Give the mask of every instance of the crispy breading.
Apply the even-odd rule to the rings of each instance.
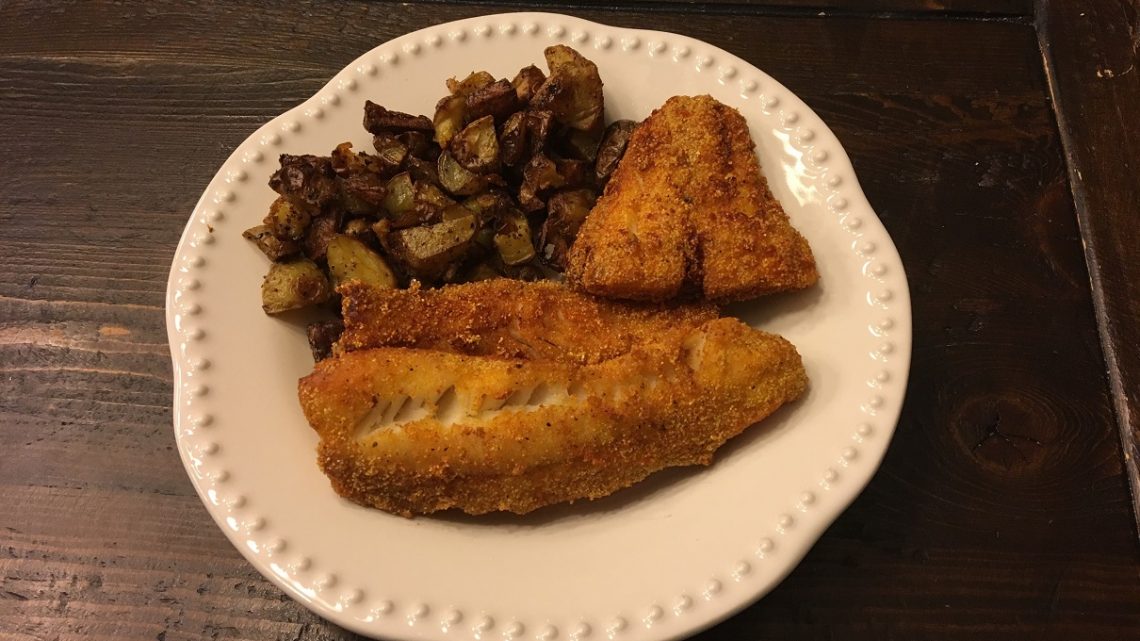
[[[405,515],[420,514],[455,508],[474,515],[499,510],[523,513],[554,503],[605,496],[665,467],[709,463],[717,447],[801,394],[808,382],[798,353],[785,339],[752,329],[735,319],[721,318],[636,345],[621,356],[589,364],[560,360],[527,360],[465,355],[424,349],[385,347],[349,352],[321,362],[298,386],[303,412],[320,436],[319,463],[338,493],[358,503]]]
[[[769,189],[759,165],[745,119],[737,111],[708,96],[670,98],[635,130],[622,160],[599,201],[585,221],[569,254],[566,278],[573,287],[606,298],[661,301],[696,293],[716,302],[744,300],[771,293],[808,287],[819,279],[814,260],[806,240],[792,227],[785,212]]]
[[[531,283],[510,279],[495,279],[434,289],[399,290],[374,288],[362,283],[348,283],[337,290],[343,295],[342,310],[346,328],[335,348],[338,353],[373,347],[411,347],[442,350],[461,354],[537,360],[544,359],[583,364],[597,362],[628,353],[634,345],[660,339],[664,335],[691,330],[695,326],[718,316],[716,309],[708,304],[666,308],[657,305],[624,303],[597,299],[549,281]]]

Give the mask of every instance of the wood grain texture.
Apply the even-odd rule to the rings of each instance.
[[[563,12],[567,9],[589,10],[636,9],[649,12],[659,8],[671,11],[685,11],[742,15],[791,16],[810,15],[821,17],[858,15],[873,18],[921,18],[978,20],[1029,17],[1033,14],[1033,0],[717,0],[713,2],[703,2],[696,0],[625,0],[619,4],[603,0],[558,0],[542,5],[553,7],[547,10]],[[523,0],[510,0],[501,5],[521,5],[528,11],[537,4]],[[436,2],[441,0],[412,0],[416,2]]]
[[[767,70],[804,98],[832,126],[849,152],[865,190],[900,248],[911,282],[915,321],[914,364],[903,418],[879,474],[793,573],[769,596],[700,638],[819,639],[1133,638],[1140,627],[1140,554],[1066,167],[1032,26],[1012,21],[864,19],[753,15],[740,20],[664,6],[576,13],[598,21],[682,32],[721,46]],[[0,639],[354,639],[285,597],[244,562],[200,506],[177,458],[170,426],[171,379],[161,304],[170,258],[189,212],[221,161],[259,124],[306,98],[343,65],[383,40],[442,21],[503,10],[504,6],[304,2],[267,8],[256,2],[184,3],[124,2],[9,2],[0,4],[0,191],[0,488]]]
[[[1140,4],[1133,0],[1041,4],[1038,30],[1069,167],[1069,178],[1083,235],[1101,336],[1127,468],[1129,472],[1135,513],[1140,520],[1140,117]]]

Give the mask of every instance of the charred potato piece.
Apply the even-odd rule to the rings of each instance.
[[[365,242],[372,236],[371,225],[368,221],[362,218],[355,218],[345,223],[342,233],[349,236]]]
[[[600,128],[590,131],[570,130],[563,145],[567,153],[574,158],[594,163],[604,132]]]
[[[339,188],[335,180],[336,175],[331,158],[311,155],[298,155],[282,154],[279,159],[280,168],[270,177],[269,186],[280,195],[288,197],[294,205],[314,212],[326,204],[335,200],[339,195]]]
[[[409,148],[397,137],[387,132],[373,136],[373,145],[377,152],[377,159],[382,168],[382,173],[388,173],[396,171],[400,168],[409,153]],[[405,132],[409,133],[416,133],[422,136],[421,132]]]
[[[363,125],[366,130],[373,134],[392,133],[398,133],[406,131],[422,131],[429,132],[433,130],[432,121],[425,116],[417,116],[401,112],[391,111],[367,99],[365,104]]]
[[[423,182],[435,185],[440,187],[440,182],[437,167],[439,154],[437,153],[434,160],[427,160],[415,157],[411,157],[407,158],[404,164],[406,170],[415,182]]]
[[[353,175],[341,180],[341,189],[342,193],[341,202],[345,211],[354,215],[374,215],[381,211],[387,194],[386,181],[378,174],[368,173]]]
[[[515,88],[506,80],[499,80],[482,87],[465,97],[466,118],[470,121],[491,115],[496,121],[501,121],[519,108],[518,98]]]
[[[421,182],[417,182],[414,187],[416,203],[426,205],[438,210],[441,210],[451,205],[455,205],[455,201],[450,198],[436,186],[429,183]]]
[[[488,115],[475,120],[454,136],[449,145],[448,149],[451,155],[459,165],[471,172],[478,173],[486,173],[498,171],[500,163],[500,150],[495,128],[493,116]]]
[[[508,166],[516,166],[526,160],[528,150],[526,122],[527,124],[527,116],[525,112],[520,111],[511,115],[504,123],[499,138],[499,144],[501,161]]]
[[[509,196],[497,191],[487,191],[468,198],[463,201],[462,206],[472,212],[476,213],[479,221],[487,221],[498,217],[500,211],[511,205]]]
[[[423,227],[415,227],[379,234],[382,242],[388,254],[408,267],[412,274],[424,280],[434,282],[443,277],[451,265],[463,259],[470,248],[477,228],[475,216],[471,215]]]
[[[386,186],[387,193],[383,205],[383,209],[388,219],[397,227],[405,227],[419,223],[418,216],[415,211],[415,187],[409,172],[402,172],[391,179]]]
[[[550,111],[540,110],[527,112],[527,138],[530,148],[529,150],[531,155],[539,153],[545,150],[550,134],[554,118]]]
[[[531,100],[532,107],[550,110],[558,122],[568,127],[582,131],[591,131],[603,128],[603,100],[602,83],[596,65],[571,48],[564,45],[554,45],[545,49],[544,53],[550,72],[548,78],[536,91]]]
[[[272,231],[275,236],[284,241],[297,241],[302,239],[311,221],[311,216],[307,210],[298,207],[285,197],[279,197],[271,204],[269,212],[263,221]]]
[[[450,153],[445,152],[440,155],[437,166],[441,186],[451,194],[459,196],[476,194],[486,186],[486,181],[479,176],[460,165]]]
[[[421,131],[407,131],[396,136],[397,141],[407,148],[408,154],[416,158],[426,160],[433,161],[438,157],[440,150],[429,134]]]
[[[324,273],[314,262],[306,258],[298,258],[286,262],[274,263],[262,283],[261,290],[263,311],[268,314],[275,314],[290,310],[302,308],[326,302],[332,294],[332,289]]]
[[[567,254],[577,235],[580,228],[596,202],[597,195],[592,189],[577,189],[555,193],[548,201],[548,216],[541,229],[539,245],[544,258],[549,264],[565,270]]]
[[[503,263],[510,266],[520,265],[530,261],[535,257],[535,251],[531,237],[531,230],[526,217],[523,213],[516,210],[503,216],[498,230],[495,234],[493,240],[495,246]]]
[[[518,201],[525,211],[532,212],[541,210],[544,205],[539,193],[549,189],[565,186],[566,182],[556,163],[544,154],[540,153],[534,155],[523,170],[523,178],[518,195]]]
[[[542,85],[546,79],[546,75],[540,69],[533,65],[530,65],[520,70],[511,83],[516,92],[519,103],[528,104],[538,87]]]
[[[449,92],[453,95],[465,97],[494,82],[496,78],[486,71],[477,71],[470,73],[463,81],[458,81],[454,78],[449,78],[446,82]]]
[[[561,187],[576,187],[586,185],[591,181],[593,176],[592,163],[583,160],[565,159],[559,159],[554,161],[556,170],[561,178]]]
[[[343,321],[339,319],[333,319],[315,322],[308,325],[306,329],[306,334],[314,360],[318,362],[332,355],[333,345],[339,338],[345,328]]]
[[[325,259],[327,247],[332,238],[336,236],[341,225],[343,216],[339,213],[330,213],[314,219],[307,232],[303,244],[305,256],[314,261],[318,262]]]
[[[460,95],[452,95],[443,98],[437,103],[433,119],[434,135],[435,140],[441,148],[446,148],[452,137],[462,128],[466,118],[465,97]]]
[[[327,244],[327,260],[329,271],[335,287],[354,279],[376,287],[393,288],[397,287],[397,280],[394,274],[382,257],[359,240],[347,235],[335,235]]]
[[[606,129],[597,153],[595,164],[595,178],[599,185],[604,185],[617,167],[624,154],[630,138],[637,124],[630,120],[621,120],[611,123]]]
[[[291,240],[283,240],[277,237],[268,225],[262,224],[243,231],[243,237],[255,243],[258,248],[272,261],[277,262],[301,252],[300,244]]]

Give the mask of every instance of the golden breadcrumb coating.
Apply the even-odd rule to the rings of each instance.
[[[632,347],[669,333],[686,332],[701,323],[719,317],[716,308],[709,304],[664,308],[658,305],[634,304],[601,300],[549,281],[529,282],[502,278],[426,290],[415,287],[408,290],[380,289],[355,281],[340,287],[345,330],[335,347],[338,353],[373,347],[416,347],[465,354],[534,360],[545,359],[585,364],[609,359],[629,352]]]
[[[732,318],[701,321],[684,331],[665,332],[632,345],[619,356],[599,361],[577,358],[525,360],[492,355],[478,356],[419,348],[383,347],[347,352],[318,363],[313,373],[300,381],[299,395],[305,415],[320,437],[319,463],[338,493],[358,503],[403,515],[422,514],[453,508],[475,515],[497,510],[525,513],[545,505],[608,495],[666,467],[710,463],[714,452],[727,440],[800,395],[808,382],[798,353],[785,339],[753,329]]]
[[[708,96],[689,97],[681,96],[671,98],[635,129],[623,158],[603,194],[584,223],[568,257],[567,281],[576,289],[607,298],[660,301],[698,293],[717,303],[744,300],[765,294],[808,287],[819,279],[814,260],[806,240],[791,226],[786,213],[770,191],[761,172],[747,124],[740,113]]]

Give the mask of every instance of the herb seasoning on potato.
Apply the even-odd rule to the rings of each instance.
[[[283,155],[269,185],[278,195],[262,224],[243,233],[274,263],[261,289],[266,314],[317,306],[336,299],[335,287],[353,280],[384,288],[408,287],[414,279],[426,286],[499,277],[533,279],[563,271],[565,256],[582,223],[620,159],[635,122],[605,123],[602,84],[596,65],[568,46],[556,45],[544,50],[548,72],[529,64],[508,80],[481,70],[446,80],[447,94],[438,101],[431,116],[403,113],[366,100],[362,127],[372,135],[375,153],[354,149],[351,143],[341,143],[328,156]],[[309,329],[310,342],[317,361],[328,355],[329,338],[340,321],[321,321]]]

